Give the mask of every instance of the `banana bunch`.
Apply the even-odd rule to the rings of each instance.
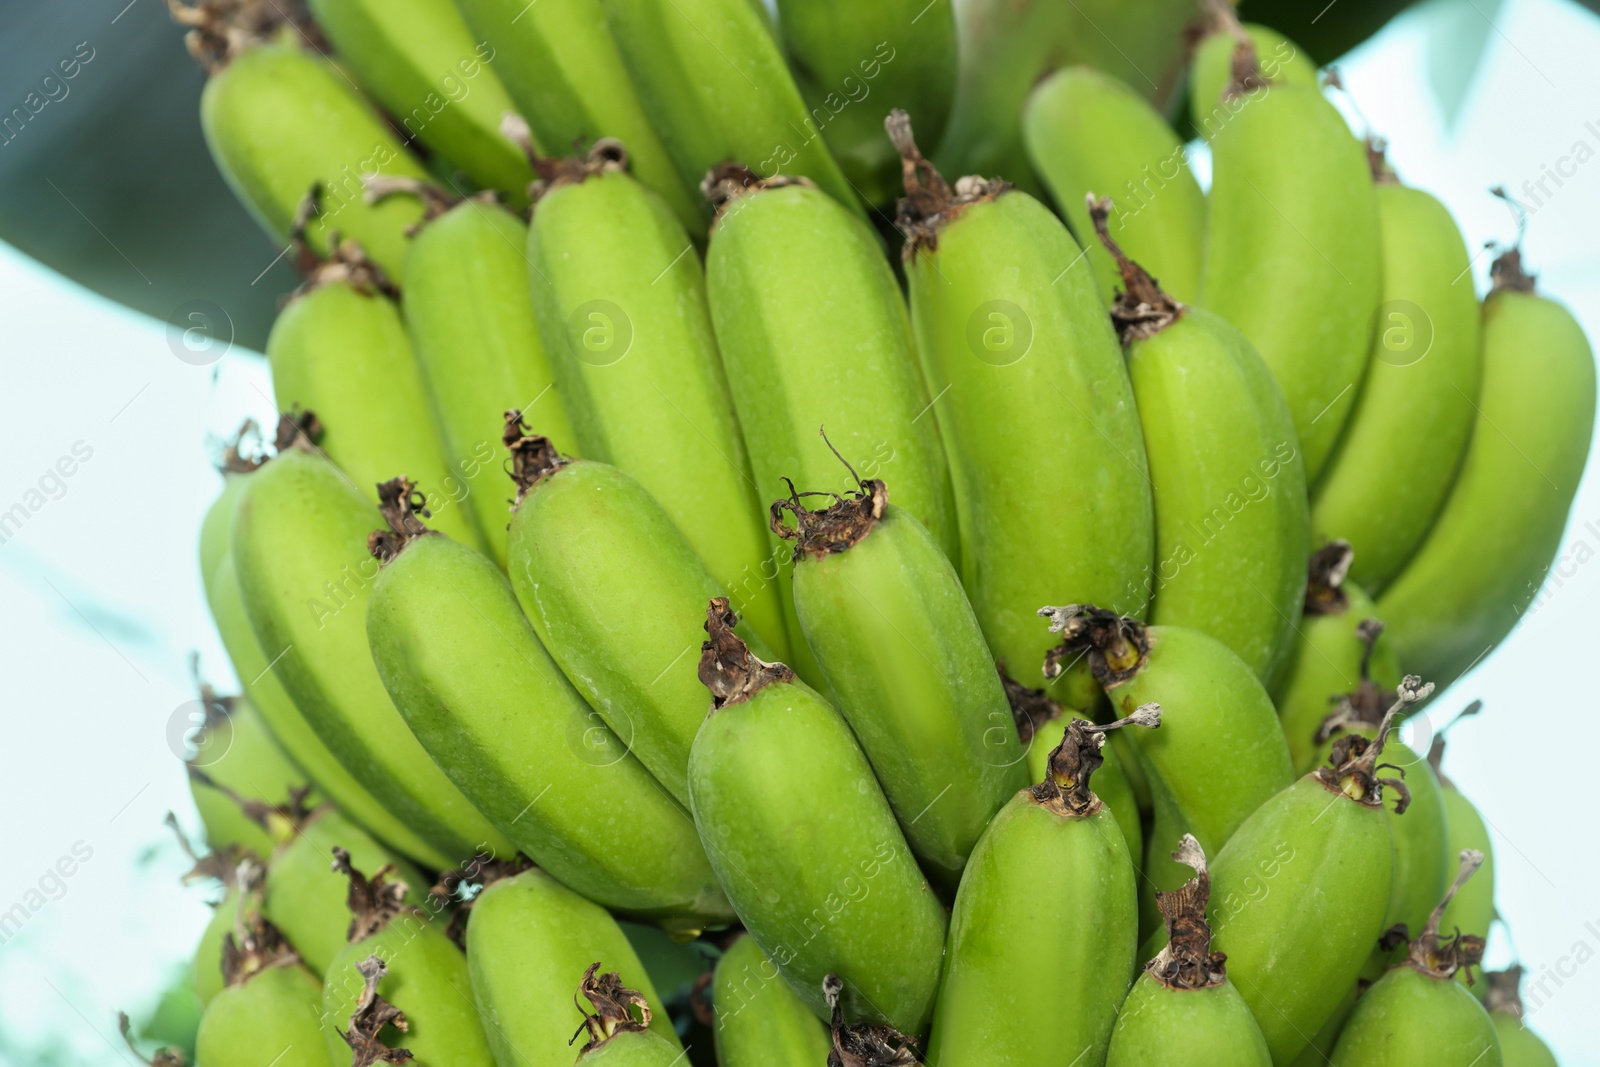
[[[244,694],[199,693],[207,722],[188,771],[209,847],[192,872],[220,890],[193,962],[199,1064],[453,1067],[1158,1064],[1515,1065],[1554,1062],[1522,1020],[1516,970],[1473,981],[1497,910],[1487,823],[1429,752],[1408,748],[1398,728],[1507,636],[1555,550],[1585,462],[1595,409],[1594,355],[1573,317],[1504,249],[1480,304],[1464,240],[1441,202],[1399,182],[1378,143],[1354,137],[1296,44],[1217,5],[886,2],[711,0],[310,0],[171,0],[209,74],[201,118],[220,170],[303,273],[267,344],[279,426],[240,430],[199,541],[206,595]],[[1202,190],[1173,117],[1185,86],[1194,132],[1211,144],[1215,181]]]

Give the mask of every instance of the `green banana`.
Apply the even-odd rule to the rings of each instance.
[[[249,38],[240,29],[223,26],[219,31],[195,30],[189,46],[211,73],[201,97],[200,120],[205,139],[218,169],[241,202],[273,240],[288,245],[309,189],[320,191],[320,209],[304,232],[309,245],[321,255],[332,253],[334,233],[357,242],[368,257],[391,275],[398,274],[406,251],[406,230],[422,218],[422,205],[398,198],[374,204],[365,201],[363,183],[370,175],[424,179],[428,174],[335,64],[288,41],[251,43],[235,53],[232,42]],[[185,22],[218,17],[199,6]],[[211,44],[230,43],[210,52]]]
[[[1133,978],[1139,926],[1133,864],[1115,820],[1090,787],[1107,730],[1126,725],[1161,726],[1162,709],[1149,704],[1128,717],[1102,727],[1074,718],[1050,758],[1048,773],[1037,786],[1018,792],[993,820],[978,843],[956,896],[927,1060],[934,1067],[960,1067],[967,1064],[1103,1063],[1118,1010]]]
[[[764,501],[779,494],[784,476],[814,489],[844,489],[850,484],[812,435],[823,426],[853,466],[874,478],[886,472],[894,478],[897,502],[931,531],[952,561],[959,558],[957,519],[943,447],[916,356],[903,296],[871,229],[806,180],[762,180],[736,164],[718,168],[708,180],[718,208],[706,261],[707,293],[721,354],[757,485]],[[778,551],[755,573],[741,575],[737,586],[745,590],[775,582],[783,598],[796,668],[806,678],[820,677],[793,616],[790,553]]]
[[[574,1029],[573,978],[597,958],[654,1003],[660,1003],[650,978],[621,929],[605,910],[574,893],[537,868],[489,883],[472,902],[465,945],[473,997],[500,1067],[570,1067],[575,1055],[568,1043]],[[651,1021],[651,1030],[681,1050],[669,1019],[660,1014]]]
[[[264,885],[261,908],[264,915],[287,936],[305,965],[322,976],[346,943],[350,920],[346,903],[349,882],[334,869],[337,848],[344,850],[361,870],[388,870],[391,880],[408,886],[405,902],[416,907],[433,906],[435,902],[423,893],[429,882],[408,861],[375,840],[338,811],[325,807],[310,813],[273,855]]]
[[[1379,592],[1399,573],[1425,536],[1446,500],[1472,431],[1482,368],[1481,317],[1470,282],[1467,249],[1447,208],[1427,193],[1399,185],[1386,166],[1376,172],[1382,260],[1382,289],[1367,374],[1345,430],[1313,491],[1312,524],[1314,540],[1344,539],[1356,550],[1350,575],[1368,591]]]
[[[1476,807],[1441,770],[1446,741],[1442,730],[1434,735],[1428,756],[1428,764],[1441,786],[1447,825],[1446,845],[1450,855],[1469,850],[1481,853],[1484,859],[1478,875],[1457,891],[1446,906],[1442,929],[1488,932],[1498,913],[1495,904],[1495,870],[1493,844],[1489,829]],[[1456,717],[1475,715],[1481,708],[1481,702],[1475,702]],[[1481,998],[1487,990],[1474,988]]]
[[[848,725],[822,697],[799,681],[786,665],[761,660],[736,633],[727,598],[710,600],[698,674],[712,694],[712,709],[695,740],[689,766],[692,812],[711,862],[744,924],[790,986],[820,1018],[830,1013],[822,982],[831,974],[843,981],[844,1013],[908,1033],[920,1033],[933,1008],[945,930],[945,914],[915,863],[891,809]]]
[[[517,207],[525,205],[533,172],[518,147],[499,133],[502,116],[514,106],[493,65],[498,53],[488,42],[475,39],[452,0],[306,0],[312,14],[344,65],[389,113],[409,142],[418,142],[464,172],[476,185],[498,191]]]
[[[791,991],[781,977],[778,967],[764,954],[753,938],[744,934],[731,945],[716,964],[711,985],[717,1062],[723,1067],[814,1067],[825,1062],[831,1047],[827,1029],[820,1024],[805,1003]]]
[[[866,753],[912,849],[934,880],[953,890],[971,852],[992,817],[1027,781],[1027,766],[1005,692],[957,574],[932,535],[913,516],[890,504],[886,482],[871,478],[846,497],[830,494],[837,503],[818,511],[807,510],[800,492],[772,505],[772,526],[779,536],[795,542],[794,599],[803,634],[842,713]]]
[[[325,975],[322,999],[323,1034],[330,1059],[337,1065],[414,1061],[418,1067],[495,1067],[495,1061],[471,995],[468,963],[463,952],[434,917],[406,905],[403,898],[408,888],[379,870],[369,880],[340,849],[336,854],[337,869],[350,880],[350,940],[329,965]],[[389,1045],[383,1031],[392,1027],[410,1055],[401,1060],[384,1059]]]
[[[1390,738],[1385,754],[1386,765],[1400,771],[1407,788],[1403,803],[1386,806],[1394,848],[1394,875],[1385,929],[1401,923],[1409,930],[1422,930],[1432,908],[1448,887],[1450,859],[1460,851],[1446,846],[1449,840],[1447,807],[1439,780],[1425,758],[1395,738]],[[1366,679],[1358,690],[1345,698],[1317,734],[1332,739],[1318,748],[1326,763],[1341,736],[1358,735],[1371,740],[1391,696]]]
[[[848,208],[864,214],[859,198],[817,129],[759,5],[746,0],[600,0],[620,52],[654,127],[660,131],[685,183],[695,188],[709,169],[730,159],[744,162],[765,179],[785,174],[805,176]]]
[[[1286,675],[1275,690],[1276,704],[1297,775],[1309,772],[1317,764],[1316,732],[1344,694],[1356,691],[1363,681],[1374,682],[1382,691],[1391,691],[1402,677],[1392,643],[1375,614],[1377,609],[1370,597],[1347,577],[1353,555],[1347,542],[1333,541],[1311,554],[1301,619]]]
[[[1088,206],[1097,234],[1119,266],[1125,288],[1112,303],[1111,314],[1127,347],[1129,373],[1142,424],[1155,508],[1156,558],[1152,623],[1196,628],[1225,643],[1269,686],[1286,671],[1296,612],[1304,597],[1303,564],[1309,545],[1304,469],[1292,420],[1271,374],[1247,339],[1219,316],[1175,302],[1140,265],[1129,260],[1109,233],[1110,200],[1101,199]]]
[[[190,961],[190,986],[202,1005],[206,1004],[225,986],[220,969],[223,939],[232,928],[240,908],[241,896],[237,886],[228,886],[220,900],[212,904],[213,912],[202,932]]]
[[[452,785],[410,732],[390,700],[373,665],[365,631],[366,602],[377,565],[366,549],[367,535],[383,522],[380,513],[327,460],[294,446],[250,477],[250,487],[237,507],[232,527],[232,549],[245,608],[256,636],[284,688],[334,754],[381,803],[447,857],[466,857],[488,848],[508,854],[512,846]]]
[[[468,506],[485,543],[500,566],[505,567],[505,527],[510,513],[498,448],[504,410],[514,407],[524,410],[563,451],[573,451],[575,440],[529,300],[526,224],[507,210],[474,198],[453,206],[425,224],[414,239],[405,263],[402,311],[415,354],[434,405],[445,455],[452,469],[466,484]]]
[[[1357,735],[1342,739],[1333,762],[1300,779],[1258,808],[1232,836],[1212,863],[1214,945],[1226,954],[1230,978],[1250,1007],[1277,1064],[1292,1062],[1340,1007],[1367,962],[1382,931],[1393,882],[1393,848],[1382,797],[1385,787],[1405,794],[1399,779],[1379,779],[1377,765],[1396,715],[1432,690],[1408,675],[1372,744]]]
[[[198,858],[170,812],[166,823],[173,828],[181,848],[194,862],[194,868],[182,878],[185,883],[200,878],[215,878],[223,889],[222,897],[209,905],[213,910],[190,959],[188,984],[203,1006],[224,988],[223,964],[225,938],[235,930],[243,931],[261,910],[260,885],[264,871],[256,859],[229,849],[212,851]]]
[[[596,961],[584,973],[576,994],[591,1001],[592,1013],[581,1010],[584,1021],[578,1036],[587,1036],[575,1063],[592,1067],[674,1067],[683,1061],[685,1053],[677,1039],[669,1040],[650,1027],[653,1017],[649,1002],[641,992],[623,986],[618,972],[597,974],[602,963]]]
[[[1002,673],[1001,680],[1011,705],[1020,740],[1025,749],[1028,781],[1042,781],[1048,771],[1050,755],[1063,739],[1069,719],[1061,705],[1048,697],[1043,689],[1029,689]],[[1110,735],[1100,754],[1103,762],[1096,774],[1095,792],[1112,813],[1120,829],[1136,873],[1142,865],[1144,852],[1141,807],[1115,740],[1119,735]]]
[[[1025,99],[1042,77],[1060,66],[1082,64],[1097,68],[1128,83],[1163,107],[1177,87],[1183,66],[1185,24],[1191,20],[1195,0],[1079,0],[1065,5],[1045,0],[954,0],[960,59],[954,107],[936,156],[941,169],[952,174],[996,174],[1032,192],[1038,189],[1024,149],[1020,121]]]
[[[652,126],[598,0],[541,0],[536,5],[520,0],[454,0],[473,33],[495,50],[496,70],[541,147],[556,153],[609,136],[626,145],[635,176],[664,200],[678,220],[693,233],[705,226],[704,207],[694,192],[700,175],[681,176],[671,154]]]
[[[426,528],[412,507],[420,498],[411,482],[398,479],[380,487],[388,531],[373,534],[372,551],[382,564],[367,606],[367,632],[378,674],[411,730],[446,774],[524,854],[583,895],[613,909],[690,932],[734,918],[704,855],[689,815],[651,776],[576,692],[530,628],[504,575],[483,555]],[[597,808],[617,813],[610,821],[595,820]]]
[[[203,739],[188,761],[190,793],[206,830],[207,845],[214,851],[237,848],[261,857],[270,856],[274,842],[264,825],[252,816],[252,811],[302,796],[309,791],[306,775],[287,758],[256,709],[242,697],[219,697],[207,684],[201,683],[199,704],[204,710]]]
[[[1504,1067],[1557,1067],[1557,1060],[1543,1040],[1526,1025],[1524,1006],[1519,992],[1523,970],[1519,964],[1502,971],[1484,973],[1488,986],[1485,1003],[1499,1039]]]
[[[270,924],[258,918],[237,937],[230,932],[225,955],[226,986],[211,999],[201,1019],[196,1039],[196,1060],[210,1067],[257,1067],[268,1062],[278,1067],[334,1067],[323,1039],[321,1013],[322,989],[320,981],[300,962],[294,950]]]
[[[1269,82],[1245,46],[1227,91],[1229,99],[1246,92],[1253,94],[1211,139],[1214,172],[1198,303],[1234,324],[1249,338],[1276,377],[1292,416],[1308,480],[1314,485],[1355,402],[1369,356],[1371,328],[1379,294],[1380,251],[1377,199],[1364,147],[1352,137],[1341,115],[1318,91],[1283,80]]]
[[[1451,683],[1496,646],[1529,608],[1537,608],[1538,588],[1557,547],[1585,465],[1594,422],[1596,384],[1593,352],[1578,323],[1564,306],[1534,293],[1533,279],[1522,271],[1519,251],[1511,249],[1494,261],[1494,286],[1483,307],[1483,377],[1473,433],[1453,488],[1422,544],[1378,602],[1380,614],[1391,627],[1405,667]]]
[[[1154,814],[1152,831],[1146,838],[1140,904],[1146,931],[1160,921],[1153,890],[1176,890],[1186,880],[1182,867],[1159,844],[1192,833],[1206,850],[1219,851],[1253,812],[1293,782],[1292,764],[1269,697],[1246,665],[1222,644],[1197,630],[1171,626],[1146,627],[1133,619],[1092,607],[1073,605],[1039,610],[1050,622],[1050,632],[1062,634],[1062,643],[1047,655],[1045,676],[1056,675],[1065,661],[1085,660],[1117,712],[1124,715],[1151,701],[1167,709],[1161,731],[1128,735],[1151,789]]]
[[[527,248],[537,320],[583,455],[627,470],[657,499],[725,588],[737,591],[741,576],[760,571],[773,553],[761,523],[761,506],[713,334],[701,265],[686,233],[654,194],[625,173],[625,159],[614,142],[601,142],[582,161],[540,162],[549,173],[529,226]],[[743,595],[751,623],[774,648],[787,650],[781,604],[776,588],[767,583]]]
[[[681,804],[688,806],[687,771],[690,749],[706,713],[705,693],[694,674],[692,652],[700,643],[699,604],[724,592],[666,513],[639,483],[615,467],[588,460],[565,460],[544,437],[523,436],[518,412],[507,412],[506,437],[518,491],[508,538],[511,584],[524,613],[553,660],[624,745]],[[748,627],[744,636],[764,652],[765,647]]]
[[[1169,940],[1159,955],[1144,968],[1119,1011],[1106,1059],[1107,1067],[1146,1067],[1150,1064],[1177,1061],[1197,1067],[1272,1067],[1271,1054],[1247,1004],[1226,977],[1225,956],[1212,950],[1207,914],[1211,885],[1204,852],[1192,835],[1184,835],[1171,858],[1195,869],[1195,876],[1177,890],[1157,897]]]
[[[1105,603],[1135,616],[1144,613],[1149,597],[1143,581],[1154,555],[1153,515],[1145,452],[1131,385],[1090,269],[1068,231],[1037,201],[1000,183],[965,179],[953,190],[917,151],[906,114],[895,111],[886,124],[906,167],[907,197],[901,201],[899,224],[908,237],[904,253],[913,325],[951,470],[960,529],[963,583],[994,655],[1016,669],[1040,662],[1050,643],[1031,616],[1036,605],[1064,598]],[[1097,695],[1086,670],[1073,670],[1051,694],[1072,709],[1088,708]]]
[[[1443,900],[1433,910],[1426,927],[1410,943],[1407,959],[1391,970],[1361,997],[1343,1028],[1330,1060],[1332,1067],[1395,1067],[1425,1063],[1442,1067],[1499,1067],[1503,1062],[1496,1026],[1485,1009],[1453,976],[1467,971],[1481,961],[1484,944],[1483,936],[1456,931],[1452,937],[1440,937],[1440,923],[1447,902],[1483,861],[1483,854],[1466,849],[1460,853],[1460,871]]]
[[[1058,208],[1083,244],[1104,302],[1110,305],[1121,276],[1117,264],[1096,239],[1085,199],[1091,195],[1110,196],[1118,206],[1115,224],[1117,242],[1137,261],[1155,272],[1163,289],[1181,302],[1193,301],[1199,286],[1206,203],[1199,185],[1188,167],[1187,148],[1160,112],[1128,84],[1090,67],[1067,67],[1050,76],[1029,94],[1022,121],[1023,139],[1029,158]]]
[[[240,458],[238,441],[225,452],[224,489],[208,511],[203,522],[200,553],[205,591],[212,617],[247,698],[263,718],[283,749],[310,781],[346,815],[400,851],[434,867],[446,867],[452,861],[387,811],[339,762],[286,693],[254,633],[246,613],[230,546],[234,508],[248,485],[248,474],[258,468],[262,460]],[[280,419],[279,443],[287,448],[298,431],[292,419]],[[253,434],[251,423],[240,434]],[[206,568],[208,558],[215,566]]]
[[[1241,40],[1248,38],[1265,82],[1315,89],[1319,88],[1319,72],[1314,59],[1294,42],[1270,27],[1252,23],[1238,24],[1236,18],[1229,15],[1211,21],[1205,34],[1196,46],[1189,68],[1189,116],[1196,133],[1209,140],[1250,102],[1259,98],[1260,85],[1248,86],[1242,95],[1228,93],[1236,62],[1247,62],[1239,50]],[[1221,5],[1211,4],[1211,11],[1220,11]]]
[[[400,471],[436,488],[429,504],[436,526],[455,538],[479,545],[478,530],[462,504],[471,487],[454,473],[445,455],[429,396],[397,306],[363,279],[345,280],[336,276],[325,283],[314,280],[289,302],[274,323],[266,345],[277,405],[282,411],[311,410],[322,428],[315,443],[370,501],[376,502],[375,486]]]
[[[953,102],[956,46],[954,15],[948,0],[888,0],[867,4],[846,0],[778,0],[776,5],[781,39],[809,113],[808,129],[819,130],[849,182],[867,204],[877,207],[891,204],[899,192],[899,159],[882,136],[881,117],[892,107],[912,113],[928,139],[934,142],[943,130]]]

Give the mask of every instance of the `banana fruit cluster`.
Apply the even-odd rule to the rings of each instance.
[[[1594,356],[1576,321],[1504,250],[1479,301],[1464,240],[1441,202],[1399,182],[1377,144],[1354,137],[1295,44],[1212,3],[1183,47],[1189,0],[1068,5],[900,0],[316,0],[172,2],[209,74],[200,119],[221,173],[303,272],[267,344],[280,425],[240,432],[200,540],[206,594],[244,694],[202,699],[231,748],[190,768],[222,899],[194,958],[200,1067],[414,1063],[429,1067],[718,1064],[728,1067],[1292,1064],[1481,1066],[1554,1062],[1520,1019],[1515,973],[1469,985],[1495,915],[1491,844],[1474,806],[1397,728],[1507,637],[1557,546],[1586,458],[1595,410]],[[1185,91],[1215,176],[1202,190],[1173,117]],[[1138,49],[1060,48],[1100,23],[1145,29]]]

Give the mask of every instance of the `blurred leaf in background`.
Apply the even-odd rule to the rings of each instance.
[[[292,271],[274,246],[231,196],[210,158],[201,135],[197,107],[204,80],[160,0],[94,4],[70,2],[7,4],[0,32],[0,239],[98,292],[165,321],[194,300],[208,301],[226,311],[235,341],[260,351],[280,295],[297,284]]]

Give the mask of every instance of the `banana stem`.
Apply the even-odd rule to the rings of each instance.
[[[1105,761],[1100,753],[1107,731],[1133,725],[1156,729],[1160,725],[1161,711],[1160,705],[1152,702],[1140,706],[1129,716],[1104,725],[1098,725],[1077,717],[1069,721],[1062,741],[1050,755],[1045,780],[1032,788],[1033,799],[1059,814],[1086,817],[1100,810],[1102,803],[1091,789],[1091,777]]]
[[[906,1067],[922,1063],[915,1039],[887,1025],[863,1023],[844,1023],[840,1000],[844,985],[837,974],[830,973],[823,980],[823,992],[831,1013],[830,1026],[832,1049],[828,1062],[843,1067]]]
[[[573,1040],[587,1032],[589,1040],[580,1050],[580,1054],[593,1050],[620,1033],[647,1031],[653,1013],[646,999],[641,993],[622,984],[619,972],[597,973],[602,964],[597,961],[588,966],[574,996],[574,1001],[584,1021]],[[578,1000],[580,996],[589,1001],[594,1011],[585,1011]],[[639,1007],[642,1020],[635,1019],[631,1011],[632,1006]]]
[[[349,851],[336,845],[332,850],[335,858],[331,866],[334,873],[343,874],[349,881],[347,905],[352,914],[346,941],[354,942],[379,933],[396,916],[413,910],[404,902],[410,888],[403,880],[390,880],[389,874],[396,869],[393,864],[386,864],[375,872],[370,879],[352,865]]]
[[[1212,932],[1206,918],[1210,887],[1210,877],[1204,852],[1195,838],[1186,832],[1180,840],[1179,848],[1171,853],[1173,860],[1191,867],[1197,874],[1176,890],[1156,893],[1156,902],[1168,930],[1168,942],[1146,968],[1155,980],[1172,989],[1205,989],[1225,982],[1225,954],[1211,950]]]
[[[1042,607],[1036,613],[1050,621],[1049,631],[1064,636],[1061,644],[1047,652],[1043,672],[1046,678],[1058,677],[1066,664],[1087,652],[1093,677],[1104,687],[1109,688],[1127,681],[1139,673],[1147,661],[1150,644],[1148,629],[1140,620],[1090,605],[1073,604],[1060,607]]]
[[[1097,198],[1091,191],[1086,197],[1089,214],[1099,240],[1116,261],[1123,280],[1124,288],[1113,301],[1110,314],[1124,345],[1154,336],[1177,321],[1185,307],[1162,290],[1157,280],[1140,265],[1128,258],[1109,232],[1108,222],[1113,203],[1109,197]]]
[[[712,694],[714,711],[747,700],[769,684],[793,682],[795,673],[782,662],[769,663],[752,654],[745,643],[733,630],[738,621],[727,597],[716,597],[709,600],[705,625],[708,636],[702,647],[698,670],[699,679]]]
[[[401,1048],[390,1048],[379,1041],[379,1034],[388,1025],[404,1033],[410,1029],[404,1013],[377,994],[377,985],[387,973],[387,964],[375,953],[355,965],[365,984],[355,1010],[349,1021],[349,1031],[338,1031],[352,1051],[352,1067],[369,1067],[377,1063],[402,1064],[413,1060],[411,1051]]]
[[[1447,892],[1433,910],[1424,929],[1410,944],[1408,964],[1423,974],[1441,979],[1451,979],[1459,970],[1466,969],[1468,985],[1473,984],[1471,968],[1481,962],[1486,940],[1480,935],[1457,932],[1449,938],[1441,938],[1439,928],[1445,909],[1461,888],[1481,867],[1485,859],[1484,852],[1464,848],[1459,854],[1458,872]]]
[[[1330,542],[1312,554],[1308,563],[1308,576],[1303,608],[1305,614],[1310,616],[1341,615],[1349,608],[1349,598],[1343,586],[1354,559],[1354,551],[1348,541],[1338,539]]]

